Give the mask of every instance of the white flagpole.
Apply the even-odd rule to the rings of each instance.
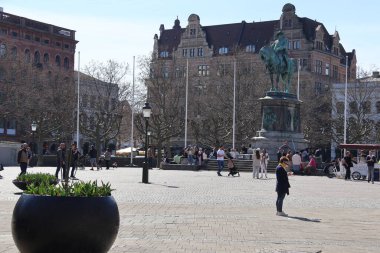
[[[76,137],[77,149],[80,150],[79,136],[80,132],[79,127],[79,119],[80,115],[79,111],[80,107],[80,51],[78,51],[78,69],[77,86],[77,123],[77,135]]]
[[[301,63],[301,59],[298,59],[298,73],[297,88],[297,98],[299,101],[300,97],[300,73]]]
[[[186,75],[186,81],[185,98],[185,135],[184,146],[186,149],[187,145],[187,127],[188,109],[188,84],[189,78],[188,80],[189,72],[189,63],[187,58]]]
[[[348,56],[346,56],[346,70],[345,87],[345,91],[344,108],[344,144],[346,144],[347,128],[347,88],[348,72]]]
[[[134,102],[135,84],[135,56],[133,56],[133,71],[132,88],[132,95],[131,112],[131,154],[130,165],[133,166],[133,155],[134,141],[133,137],[134,125]]]
[[[234,61],[234,72],[233,89],[233,133],[232,144],[232,148],[235,149],[235,125],[236,111],[235,113],[236,107],[236,61]]]

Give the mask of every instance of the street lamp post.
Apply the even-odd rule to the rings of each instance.
[[[146,102],[144,107],[142,108],[143,114],[144,119],[145,117],[145,159],[143,167],[142,179],[142,183],[148,183],[149,180],[147,179],[149,178],[147,153],[148,149],[148,121],[151,115],[152,108],[150,106],[148,102]]]
[[[35,153],[35,133],[37,129],[37,125],[35,121],[33,121],[31,125],[32,135],[32,153]]]

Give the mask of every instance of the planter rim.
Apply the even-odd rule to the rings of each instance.
[[[113,197],[112,195],[104,196],[59,196],[43,195],[33,194],[25,193],[23,192],[21,196],[30,197],[39,197],[60,198],[104,198]]]

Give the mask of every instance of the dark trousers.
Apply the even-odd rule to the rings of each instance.
[[[27,174],[26,173],[27,167],[27,163],[22,162],[21,161],[20,166],[21,171],[19,175]]]
[[[224,166],[224,160],[217,160],[218,168],[218,173],[219,173],[223,170]]]
[[[72,167],[71,170],[71,177],[74,177],[76,168],[77,168],[76,164],[77,164],[75,160],[74,163],[70,166]]]
[[[345,179],[346,179],[350,180],[351,178],[351,171],[350,167],[346,167],[345,170],[346,168],[346,172]]]
[[[110,160],[105,160],[106,168],[108,170],[110,166]]]
[[[57,166],[56,172],[55,174],[56,178],[58,178],[58,174],[59,174],[61,167],[63,171],[63,178],[61,179],[67,179],[68,175],[67,170],[70,168],[66,168],[66,165],[64,164],[59,163]]]
[[[286,193],[282,192],[277,192],[278,197],[277,195],[276,207],[278,212],[282,212],[283,202],[283,201],[285,197]]]

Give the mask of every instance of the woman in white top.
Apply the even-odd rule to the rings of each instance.
[[[269,158],[269,156],[265,149],[263,149],[263,151],[260,156],[260,160],[261,174],[260,178],[263,178],[264,172],[265,174],[265,178],[269,178],[267,176],[267,169]]]
[[[253,156],[252,155],[253,164],[252,162],[253,168],[253,178],[255,178],[255,176],[258,180],[259,179],[260,163],[260,150],[258,149],[256,149]]]

